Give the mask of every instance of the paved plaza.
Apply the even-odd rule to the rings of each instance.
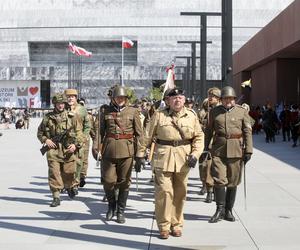
[[[154,219],[153,186],[149,181],[151,174],[150,165],[139,174],[139,183],[137,191],[135,173],[133,173],[132,182],[126,215],[127,221],[122,226],[114,221],[106,222],[105,215],[107,204],[101,201],[103,196],[103,189],[99,182],[99,169],[90,155],[89,175],[86,186],[80,192],[76,200],[70,200],[66,194],[62,194],[62,205],[56,208],[50,208],[48,203],[52,200],[47,181],[47,167],[46,158],[39,153],[40,144],[36,137],[37,127],[40,119],[32,119],[30,130],[0,129],[3,134],[0,140],[0,249],[7,250],[49,250],[70,249],[74,250],[113,249],[199,249],[203,250],[226,249],[300,249],[300,147],[292,148],[290,142],[282,142],[281,137],[277,136],[276,143],[266,144],[262,134],[254,136],[255,153],[246,168],[247,180],[247,203],[244,198],[243,182],[239,187],[234,213],[237,219],[235,223],[224,221],[214,224],[208,223],[208,219],[215,211],[215,203],[208,204],[203,202],[205,197],[198,195],[200,188],[199,174],[198,169],[193,169],[190,173],[187,200],[185,207],[185,222],[182,238],[171,237],[167,240],[158,239],[157,227]]]

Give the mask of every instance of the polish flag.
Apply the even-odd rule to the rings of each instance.
[[[125,48],[132,48],[134,44],[134,42],[129,39],[125,37],[122,37],[122,47]]]
[[[92,53],[81,47],[79,47],[75,45],[70,42],[69,41],[69,45],[68,47],[71,53],[78,55],[78,56],[91,57]]]
[[[166,71],[168,75],[167,74],[167,79],[165,83],[165,88],[164,86],[163,94],[164,94],[166,90],[175,88],[175,74],[174,70],[175,66],[174,64],[171,64],[171,66],[167,67]]]

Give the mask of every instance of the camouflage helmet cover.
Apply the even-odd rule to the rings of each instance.
[[[234,89],[233,88],[229,86],[224,86],[226,87],[222,88],[221,93],[221,97],[224,98],[228,97],[232,97],[236,98],[236,94]]]
[[[63,103],[67,102],[66,96],[62,93],[59,93],[55,95],[52,97],[52,104],[54,104],[54,105],[58,103]]]

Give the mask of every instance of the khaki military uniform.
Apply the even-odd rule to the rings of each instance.
[[[149,145],[155,137],[156,142],[152,164],[155,172],[155,214],[158,227],[160,231],[164,231],[180,229],[183,225],[183,206],[186,198],[188,174],[190,169],[187,165],[187,157],[191,154],[198,158],[203,150],[204,136],[195,112],[190,109],[184,107],[181,112],[175,113],[168,108],[156,112],[151,119],[149,126],[148,134],[144,145]],[[184,134],[184,140],[180,133],[173,124],[174,121]]]
[[[53,112],[46,114],[38,128],[37,136],[41,143],[45,143],[46,140],[52,138],[57,135],[61,134],[67,131],[66,135],[58,144],[56,149],[51,149],[47,151],[47,158],[49,170],[48,178],[50,189],[52,192],[54,198],[59,198],[60,191],[64,188],[72,188],[75,184],[75,180],[76,166],[78,150],[82,147],[84,138],[82,132],[82,125],[78,120],[76,115],[70,112],[64,111],[60,113],[54,110]],[[67,147],[72,144],[75,144],[76,148],[76,152],[72,153],[67,152]]]
[[[89,139],[89,135],[91,128],[90,119],[89,121],[87,109],[81,105],[77,103],[77,104],[71,107],[71,111],[76,114],[79,118],[79,121],[82,125],[82,131],[85,138],[84,139],[84,143],[82,149],[81,147],[78,153],[79,160],[77,161],[76,174],[76,185],[78,186],[80,182],[80,177],[81,171],[83,166],[84,152],[89,150],[89,142],[88,144]]]
[[[85,145],[84,147],[83,158],[83,163],[80,175],[80,178],[84,178],[87,176],[88,164],[89,151],[90,145],[90,137],[91,137],[93,141],[95,137],[95,124],[94,120],[93,115],[89,114],[88,115],[89,122],[91,126],[90,132]]]
[[[96,135],[93,144],[93,150],[96,151],[101,150],[102,156],[102,161],[101,165],[102,169],[103,186],[109,203],[113,203],[118,202],[118,207],[121,200],[126,202],[131,181],[131,176],[133,160],[133,157],[141,155],[141,143],[143,139],[143,131],[141,121],[138,110],[132,107],[126,106],[118,110],[118,108],[111,103],[100,116],[100,132],[98,128],[95,129]],[[115,197],[114,189],[119,189],[119,198]],[[127,204],[121,204],[123,211],[126,205]]]
[[[199,166],[200,178],[204,186],[205,184],[206,186],[206,188],[210,190],[208,191],[212,191],[213,183],[213,179],[211,175],[211,166],[212,160],[210,159],[206,159],[206,161],[200,162],[199,161]],[[198,116],[201,127],[203,132],[205,132],[205,129],[208,121],[208,117],[209,111],[204,109],[202,109],[198,112]]]
[[[241,181],[241,167],[243,154],[246,153],[252,154],[253,150],[252,139],[252,130],[249,116],[247,111],[239,105],[236,105],[228,110],[222,105],[220,105],[212,109],[209,114],[209,120],[205,132],[205,145],[207,149],[212,139],[211,153],[212,157],[212,167],[211,171],[215,186],[218,187],[226,186],[231,187],[236,187]]]

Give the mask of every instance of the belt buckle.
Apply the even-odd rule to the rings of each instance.
[[[228,139],[232,138],[231,137],[231,135],[227,134],[226,134],[225,138]]]
[[[173,141],[173,146],[175,147],[179,146],[179,141]]]
[[[120,134],[115,134],[115,139],[118,140],[120,139]]]

